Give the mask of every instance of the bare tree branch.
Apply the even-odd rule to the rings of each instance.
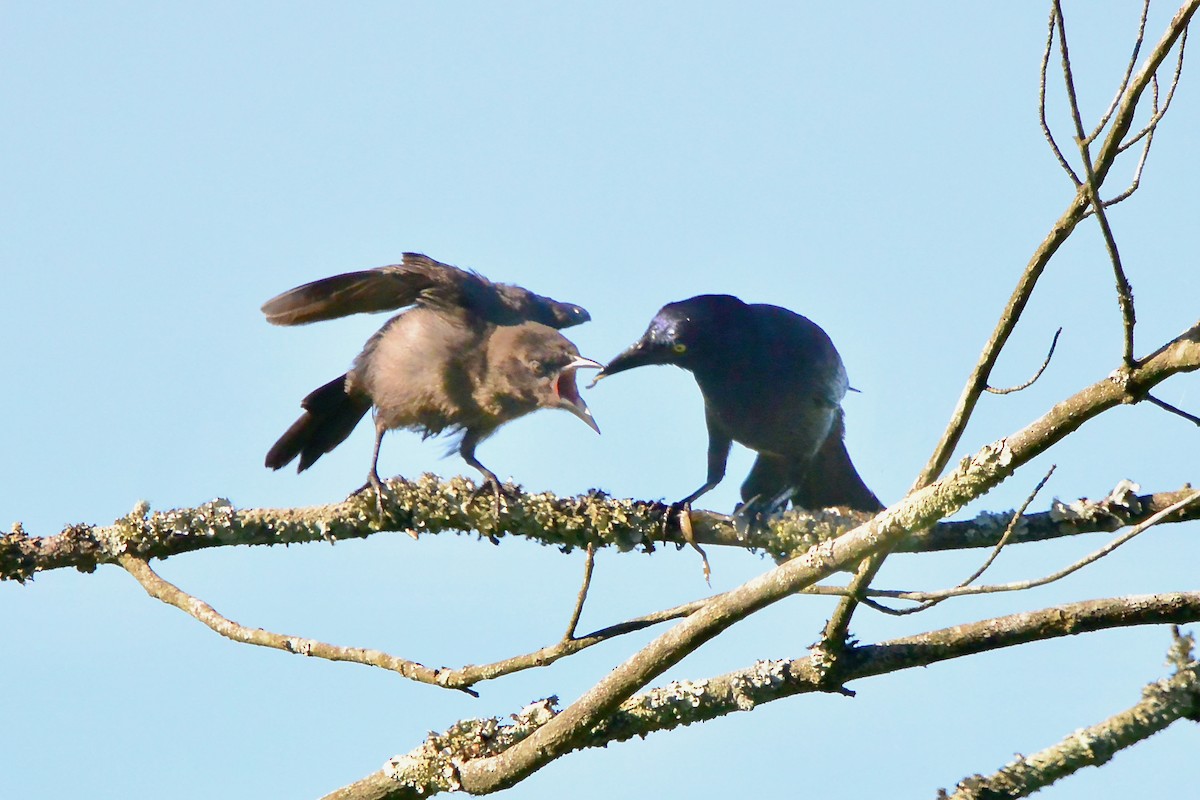
[[[1200,593],[1173,593],[1087,601],[980,621],[848,650],[842,662],[841,681],[857,680],[1034,642],[1116,628],[1165,623],[1183,624],[1200,620]],[[754,709],[758,705],[801,694],[826,691],[825,667],[819,654],[798,660],[762,662],[724,675],[699,680],[674,682],[630,698],[595,725],[579,734],[571,750],[594,747]],[[556,697],[526,707],[509,722],[498,718],[462,721],[444,733],[434,734],[419,748],[389,760],[382,770],[326,796],[325,800],[394,800],[425,797],[449,789],[484,795],[500,787],[476,787],[473,777],[477,770],[525,744],[568,712],[555,712]]]
[[[1158,125],[1169,109],[1180,80],[1189,30],[1185,29],[1180,38],[1180,45],[1175,68],[1172,77],[1172,81],[1161,107],[1159,105],[1157,75],[1152,80],[1153,91],[1152,116],[1145,126],[1136,134],[1120,146],[1119,152],[1123,152],[1133,146],[1144,137],[1152,136]]]
[[[1096,211],[1101,208],[1098,198],[1099,190],[1119,154],[1122,140],[1130,128],[1143,92],[1155,78],[1157,70],[1186,28],[1200,4],[1200,0],[1189,0],[1176,14],[1161,38],[1128,86],[1112,118],[1112,124],[1093,165],[1089,164],[1089,184],[1081,186],[1077,176],[1070,169],[1050,135],[1051,145],[1078,188],[1074,199],[1031,258],[963,390],[949,423],[925,467],[913,485],[913,490],[928,486],[944,469],[963,434],[979,398],[986,389],[991,372],[1049,260],[1085,216],[1094,195]],[[886,548],[861,563],[851,585],[851,593],[838,605],[825,628],[823,639],[831,657],[835,657],[841,642],[845,640],[858,599],[877,574],[888,554]],[[1057,23],[1065,73],[1071,88],[1069,59],[1060,6],[1055,0],[1050,19],[1050,32],[1044,57],[1041,101],[1043,126],[1046,133],[1044,110],[1045,70]],[[1130,297],[1130,315],[1126,316],[1126,367],[1132,367],[1132,302]],[[1077,106],[1073,105],[1080,140],[1085,138],[1078,116]]]
[[[933,604],[952,597],[1028,590],[1057,581],[1104,557],[1172,514],[1200,500],[1200,491],[1195,491],[1171,506],[1163,509],[1099,549],[1062,569],[1041,578],[982,586],[970,586],[969,580],[953,588],[927,592],[917,592],[882,590],[869,590],[868,596],[910,600],[923,603],[917,610],[921,610]],[[906,613],[883,607],[884,612],[900,615]]]
[[[987,798],[1017,798],[1026,797],[1085,767],[1103,765],[1118,752],[1155,734],[1180,719],[1197,720],[1200,716],[1200,664],[1191,657],[1192,637],[1181,637],[1177,628],[1174,632],[1176,640],[1171,660],[1178,667],[1172,676],[1149,684],[1142,689],[1142,699],[1132,707],[1094,726],[1075,731],[1053,746],[1028,756],[1019,755],[1001,770],[989,776],[975,775],[960,782],[952,795],[939,790],[938,797],[947,800],[983,800]]]
[[[633,693],[703,644],[745,617],[871,555],[891,548],[909,532],[928,526],[1007,479],[1013,471],[1066,437],[1088,420],[1117,405],[1135,400],[1171,375],[1200,368],[1200,327],[1199,323],[1133,368],[1102,380],[1062,402],[1028,427],[964,460],[953,473],[913,493],[859,527],[765,573],[716,598],[660,636],[614,670],[552,720],[502,754],[463,765],[461,775],[464,788],[473,793],[486,793],[511,786],[575,747],[588,730],[610,714]],[[833,666],[841,674],[840,660]]]
[[[943,470],[958,443],[1001,350],[1006,343],[1036,284],[1050,259],[1072,232],[1090,206],[1085,189],[1081,186],[1072,202],[1052,227],[1031,258],[966,384],[947,428],[915,485],[926,485]],[[1149,85],[1158,69],[1185,30],[1200,4],[1200,0],[1189,0],[1177,12],[1161,37],[1131,81],[1113,117],[1109,132],[1095,158],[1094,171],[1097,186],[1102,186],[1119,153],[1120,144],[1131,126],[1142,94]]]
[[[595,547],[594,543],[589,542],[586,548],[584,576],[579,593],[563,637],[564,642],[574,637],[590,585],[593,571],[595,554]]]
[[[700,600],[625,621],[579,637],[567,636],[557,643],[529,653],[482,665],[471,665],[460,668],[433,668],[374,649],[333,645],[312,639],[247,627],[223,616],[205,602],[181,590],[154,572],[144,559],[124,554],[118,561],[143,587],[149,595],[183,611],[221,635],[236,642],[266,647],[304,656],[361,664],[395,672],[414,681],[479,696],[471,687],[480,682],[529,669],[548,666],[565,657],[610,639],[640,630],[662,622],[687,616],[702,607],[708,600]]]
[[[1046,541],[1087,532],[1114,532],[1129,524],[1136,524],[1189,495],[1191,489],[1140,496],[1119,487],[1114,494],[1099,500],[1079,500],[1068,504],[1056,501],[1051,510],[1024,516],[1010,535],[1009,545]],[[1008,516],[988,511],[974,520],[963,522],[945,522],[908,538],[896,548],[896,552],[930,552],[971,547],[990,547],[1000,540]],[[1191,506],[1168,521],[1174,522],[1200,518],[1200,507]]]
[[[1003,534],[982,565],[955,588],[962,589],[968,587],[985,572],[994,562],[1003,548],[1009,541],[1018,523],[1029,506],[1054,473],[1057,465],[1052,465],[1047,472],[1026,498],[1021,507],[1014,512]],[[864,597],[863,602],[876,610],[892,615],[900,616],[919,612],[929,609],[951,596],[947,594],[943,597],[931,597],[926,599],[917,606],[909,609],[893,609]]]
[[[444,685],[439,679],[439,671],[414,662],[392,656],[377,650],[336,646],[306,638],[269,632],[262,629],[248,628],[221,615],[206,603],[184,592],[155,573],[145,560],[129,555],[122,555],[118,561],[142,586],[150,596],[182,610],[223,636],[237,642],[272,648],[302,655],[374,666],[392,671],[417,681],[434,685]],[[457,687],[473,695],[479,694],[463,686]]]
[[[1084,166],[1086,195],[1096,216],[1114,272],[1118,302],[1122,315],[1124,337],[1123,362],[1127,367],[1133,365],[1134,331],[1136,320],[1131,287],[1125,274],[1113,233],[1107,218],[1104,205],[1100,198],[1099,187],[1092,161],[1089,144],[1090,140],[1084,130],[1070,62],[1064,18],[1060,0],[1055,0],[1054,5],[1062,59],[1062,67],[1069,107],[1076,131],[1075,139]],[[1157,82],[1155,77],[1154,85],[1157,98]]]

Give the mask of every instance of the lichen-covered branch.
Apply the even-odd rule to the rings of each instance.
[[[1145,686],[1142,691],[1142,700],[1130,708],[1094,726],[1075,731],[1053,746],[1028,756],[1019,755],[1001,770],[989,776],[975,775],[960,781],[952,795],[940,790],[937,796],[943,800],[992,800],[1027,797],[1043,788],[1088,766],[1101,766],[1117,753],[1159,732],[1180,719],[1200,720],[1200,664],[1192,658],[1192,636],[1180,636],[1177,629],[1171,660],[1176,667],[1174,675]]]
[[[1142,495],[1127,491],[1128,484],[1101,500],[1082,499],[1068,503],[1056,501],[1049,511],[1025,515],[1019,521],[1008,540],[1008,545],[1045,541],[1086,533],[1114,532],[1128,525],[1136,525],[1187,497],[1192,490],[1186,489]],[[907,538],[896,548],[896,552],[926,552],[993,547],[1000,539],[1011,516],[1003,512],[985,512],[972,520],[959,522],[944,522]],[[1181,522],[1200,518],[1200,508],[1191,505],[1176,515],[1171,515],[1166,521]]]
[[[223,500],[193,508],[151,512],[144,505],[109,526],[74,525],[51,537],[29,536],[19,525],[0,537],[0,580],[25,581],[41,571],[68,568],[89,572],[104,563],[117,563],[121,554],[160,559],[208,548],[241,545],[274,545],[362,538],[396,528],[390,524],[381,529],[370,504],[355,497],[343,503],[297,509],[236,509]],[[585,496],[561,498],[548,494],[510,496],[498,527],[489,528],[494,536],[517,535],[557,547],[614,546],[621,550],[651,549],[650,540],[662,534],[663,503],[613,498],[594,491]],[[1137,495],[1126,487],[1102,499],[1055,503],[1049,511],[1024,515],[1008,540],[1014,545],[1094,532],[1109,532],[1140,522],[1184,497],[1184,490]],[[726,515],[693,510],[692,519],[696,542],[763,551],[781,562],[850,530],[866,518],[860,513],[831,510],[813,513],[787,512],[765,529],[740,535]],[[391,518],[420,519],[419,531],[429,533],[470,531],[476,513],[493,525],[491,502],[462,510],[457,504],[470,501],[472,483],[464,478],[441,479],[428,474],[413,482],[396,477],[389,482],[392,492],[385,507]],[[994,547],[1012,516],[1011,512],[986,512],[970,521],[940,522],[903,539],[895,550],[908,553]],[[545,529],[533,524],[515,524],[516,519],[530,520],[525,503],[536,505]],[[1168,519],[1172,523],[1200,519],[1200,509],[1193,507]],[[667,541],[682,546],[680,533],[672,532]]]
[[[1087,601],[981,621],[880,643],[849,648],[843,658],[840,682],[867,678],[1032,642],[1115,628],[1155,624],[1184,624],[1200,620],[1200,593],[1174,593]],[[800,659],[763,662],[723,675],[696,681],[677,681],[631,697],[580,737],[572,749],[596,747],[720,717],[794,695],[828,690],[827,676],[820,655]],[[444,733],[434,734],[419,748],[389,760],[382,770],[326,796],[325,800],[394,800],[424,797],[446,790],[474,790],[462,781],[472,762],[497,756],[524,741],[561,714],[555,711],[556,697],[527,707],[509,723],[498,718],[462,721]]]
[[[849,533],[829,541],[716,598],[648,644],[644,649],[609,673],[589,691],[526,740],[499,755],[464,765],[461,776],[464,787],[475,794],[509,787],[576,746],[579,739],[638,690],[708,640],[753,613],[871,555],[891,549],[909,532],[929,526],[1007,479],[1018,468],[1078,429],[1084,422],[1117,405],[1135,401],[1172,374],[1200,369],[1200,327],[1198,323],[1132,369],[1122,369],[1058,404],[1031,425],[963,460],[953,473],[915,492]]]
[[[643,629],[662,622],[687,616],[705,605],[711,598],[703,599],[615,624],[581,636],[575,636],[574,628],[587,584],[587,576],[566,635],[560,641],[532,652],[518,655],[489,664],[434,668],[375,649],[341,646],[293,635],[283,634],[245,626],[223,616],[205,602],[185,592],[158,575],[144,559],[126,553],[118,557],[118,563],[134,577],[152,597],[179,608],[219,634],[237,642],[267,647],[305,656],[362,664],[392,671],[414,681],[475,694],[472,688],[477,683],[528,669],[548,666],[565,657],[615,637]],[[1095,515],[1101,511],[1115,520],[1114,509],[1128,510],[1140,507],[1140,499],[1134,493],[1135,487],[1125,482],[1103,501],[1084,506]],[[921,593],[870,590],[868,596],[923,601],[966,593],[960,590],[938,593]],[[1147,520],[1134,527],[1125,537],[1136,535],[1140,528],[1161,520],[1194,501],[1198,493],[1192,492],[1172,506],[1160,509]],[[838,594],[836,587],[810,587],[809,593]],[[1063,520],[1082,515],[1065,506],[1058,514]],[[975,592],[1000,589],[980,586]],[[1014,528],[1010,525],[1006,530],[1011,535]]]
[[[23,580],[39,571],[68,567],[90,572],[100,563],[115,563],[124,553],[143,559],[162,558],[207,548],[232,545],[274,545],[362,538],[384,531],[419,533],[478,531],[494,540],[506,535],[522,535],[550,545],[571,548],[593,543],[627,550],[644,545],[659,527],[665,507],[662,503],[615,499],[597,491],[575,497],[560,498],[550,493],[527,494],[512,486],[498,518],[491,498],[478,495],[472,482],[459,476],[445,481],[428,474],[416,480],[391,479],[384,509],[386,517],[380,520],[373,496],[354,496],[341,503],[298,509],[235,509],[227,500],[216,500],[195,508],[151,512],[144,502],[109,526],[73,525],[54,537],[30,537],[18,526],[0,539],[0,578]]]

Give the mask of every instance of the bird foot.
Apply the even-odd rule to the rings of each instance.
[[[508,489],[495,478],[484,478],[482,482],[472,493],[472,499],[476,499],[488,492],[493,496],[493,518],[495,525],[499,525],[502,511],[506,506],[508,500],[516,499],[519,493]],[[492,532],[484,532],[493,544],[499,544],[498,539]]]
[[[768,530],[770,521],[786,509],[788,498],[768,498],[758,495],[735,507],[733,515],[733,524],[739,539],[745,540],[752,534],[762,533]]]
[[[376,508],[380,524],[386,522],[387,516],[384,505],[385,497],[391,498],[392,493],[387,484],[380,478],[376,472],[371,472],[368,477],[368,481],[363,486],[351,493],[350,498],[356,497],[366,492],[371,491],[375,492]]]

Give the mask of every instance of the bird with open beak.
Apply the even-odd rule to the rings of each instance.
[[[301,403],[304,412],[267,453],[265,466],[277,470],[299,457],[300,472],[346,439],[367,411],[374,409],[375,443],[367,486],[375,489],[381,516],[384,488],[377,467],[383,433],[395,429],[414,430],[424,438],[446,432],[459,435],[458,453],[482,475],[500,507],[501,485],[496,475],[476,458],[475,448],[503,424],[541,408],[567,409],[599,434],[599,429],[577,388],[576,370],[602,366],[581,356],[573,343],[555,329],[591,319],[583,308],[536,295],[520,287],[492,283],[478,274],[440,263],[419,254],[407,254],[400,265],[336,276],[292,289],[263,305],[270,322],[291,325],[357,313],[414,306],[392,318],[368,341],[348,372],[310,393]]]

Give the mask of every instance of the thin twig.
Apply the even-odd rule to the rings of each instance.
[[[1009,540],[1026,510],[1056,470],[1056,465],[1052,465],[1045,475],[1033,489],[1022,504],[1013,514],[1002,536],[980,567],[968,577],[957,585],[956,590],[968,587],[988,570]],[[872,608],[883,613],[895,616],[902,616],[921,612],[933,607],[952,595],[926,600],[917,606],[905,609],[893,609],[864,597],[863,602]]]
[[[1047,121],[1046,112],[1046,98],[1048,67],[1053,45],[1058,8],[1056,3],[1051,9],[1048,27],[1048,33],[1041,64],[1039,84],[1039,122],[1044,135],[1060,165],[1076,186],[1080,185],[1081,181],[1065,157],[1058,145]]]
[[[928,592],[918,592],[887,590],[873,590],[869,592],[870,596],[923,602],[938,602],[951,597],[1021,591],[1046,585],[1068,576],[1106,556],[1141,533],[1159,523],[1166,517],[1190,505],[1200,498],[1200,491],[1196,491],[1169,507],[1162,510],[1094,552],[1062,569],[1041,578],[982,586],[960,586],[953,588]],[[898,616],[909,612],[905,611],[893,614]],[[886,608],[885,613],[895,611]],[[851,587],[846,587],[845,591],[849,592]]]
[[[986,387],[986,391],[990,393],[1001,395],[1013,393],[1021,391],[1029,387],[1039,379],[1047,367],[1054,353],[1063,328],[1059,327],[1054,336],[1047,355],[1041,366],[1031,378],[1022,384],[1008,388],[1000,389],[989,386]]]
[[[433,685],[442,685],[438,679],[438,671],[412,661],[395,657],[377,650],[337,646],[302,637],[290,636],[244,626],[221,615],[208,604],[188,594],[159,576],[146,561],[131,555],[121,555],[119,562],[142,586],[148,594],[187,613],[219,634],[236,642],[273,648],[287,652],[337,661],[344,661],[378,667],[396,672],[408,678]],[[479,695],[465,686],[454,687],[473,695]]]
[[[1091,144],[1100,134],[1108,123],[1119,104],[1122,97],[1128,85],[1144,40],[1145,30],[1151,0],[1144,0],[1143,8],[1139,20],[1139,24],[1133,49],[1123,77],[1116,93],[1110,105],[1101,117],[1098,123],[1091,134],[1086,140],[1086,144]]]
[[[1110,207],[1127,199],[1135,193],[1140,186],[1140,182],[1157,127],[1170,105],[1180,80],[1188,32],[1186,28],[1180,36],[1180,48],[1171,84],[1166,99],[1161,108],[1159,106],[1159,90],[1157,74],[1152,77],[1153,98],[1151,119],[1137,134],[1119,146],[1118,155],[1134,145],[1144,137],[1146,140],[1129,186],[1123,192],[1104,202],[1104,207]],[[1090,208],[1086,215],[1093,213]]]
[[[1123,363],[1128,369],[1133,367],[1134,329],[1136,318],[1133,302],[1132,290],[1124,271],[1114,237],[1106,216],[1099,192],[1099,184],[1092,161],[1088,139],[1083,126],[1070,60],[1064,19],[1060,0],[1054,0],[1062,61],[1062,67],[1070,111],[1076,130],[1076,140],[1084,167],[1086,195],[1099,223],[1113,269],[1116,282],[1117,296],[1122,315],[1124,336]]]
[[[1076,130],[1075,138],[1077,142],[1083,142],[1086,138],[1075,88],[1065,28],[1065,22],[1060,0],[1054,0],[1055,18],[1055,23],[1057,27],[1061,57],[1061,64],[1071,116]]]
[[[1126,276],[1112,230],[1109,224],[1103,203],[1099,200],[1099,190],[1087,145],[1080,142],[1080,150],[1087,176],[1087,192],[1098,222],[1114,273],[1118,303],[1122,314],[1123,344],[1122,360],[1126,368],[1132,368],[1134,364],[1134,328],[1136,324],[1136,313],[1133,300],[1132,288]]]
[[[1140,155],[1129,186],[1119,194],[1104,202],[1105,208],[1113,206],[1131,197],[1140,187],[1140,182],[1148,156],[1154,140],[1154,130],[1150,129],[1145,139],[1145,144]],[[1093,214],[1095,209],[1089,208],[1085,216]]]
[[[1154,76],[1154,101],[1151,119],[1147,123],[1137,134],[1124,142],[1118,149],[1118,153],[1124,152],[1135,144],[1144,136],[1152,134],[1163,117],[1168,111],[1180,81],[1188,33],[1186,28],[1180,36],[1179,52],[1170,87],[1161,108],[1158,104],[1158,92],[1157,75]]]
[[[594,544],[589,542],[586,548],[586,554],[583,580],[570,618],[562,639],[565,642],[573,639],[589,589],[594,566],[595,548]]]
[[[1149,394],[1144,397],[1154,405],[1162,409],[1179,416],[1199,426],[1200,426],[1200,417],[1189,413],[1178,408]]]

